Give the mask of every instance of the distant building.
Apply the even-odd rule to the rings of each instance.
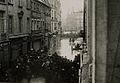
[[[49,0],[51,7],[51,32],[54,33],[60,33],[61,29],[61,5],[60,0]]]
[[[68,31],[80,31],[83,27],[83,11],[80,11],[76,12],[72,12],[69,14],[68,15],[66,19],[66,23],[64,24],[65,28],[64,26],[63,30]]]

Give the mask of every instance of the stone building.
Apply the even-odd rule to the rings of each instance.
[[[37,51],[38,50],[42,48],[48,47],[49,45],[49,32],[51,28],[50,23],[51,25],[51,9],[48,1],[46,0],[1,0],[0,3],[0,72],[2,67],[5,73],[9,68],[15,62],[16,58],[23,54],[27,54],[29,50],[33,49]],[[3,77],[4,76],[0,76],[1,77]],[[1,81],[2,78],[0,78]]]
[[[57,52],[57,50],[54,50],[58,48],[57,44],[58,45],[59,44],[58,40],[59,42],[59,38],[56,37],[58,37],[57,34],[61,34],[62,29],[61,26],[61,5],[60,0],[48,0],[50,4],[51,8],[51,32],[53,36],[50,38],[50,46],[49,53],[50,55],[54,53],[55,52]]]
[[[120,1],[116,0],[87,0],[87,4],[86,5],[87,9],[86,14],[87,12],[87,29],[88,47],[89,53],[92,58],[92,62],[91,66],[92,70],[92,83],[120,83],[120,71],[119,73],[120,67],[119,68],[120,62],[119,64],[120,56],[120,49],[119,51],[120,45],[120,17],[119,19],[120,11]]]
[[[78,31],[83,30],[83,11],[74,11],[70,13],[67,15],[66,21],[66,25],[65,23],[66,27],[64,27],[64,30],[69,31]]]
[[[50,27],[51,23],[51,10],[49,2],[46,0],[31,0],[31,8],[32,6],[31,11],[31,17],[32,21],[31,25],[32,23],[31,28],[32,33],[31,31],[32,35],[31,33],[32,39],[32,48],[36,50],[36,51],[40,49],[43,49],[44,47],[45,46],[49,47],[48,46],[48,41],[49,43],[48,36],[48,32],[50,32],[51,26]],[[44,43],[45,45],[43,45]]]
[[[60,33],[62,29],[61,26],[61,5],[60,0],[49,0],[49,2],[51,6],[51,32],[54,33]]]
[[[30,1],[26,0],[22,1],[23,0],[14,0],[16,1],[11,0],[7,1],[9,0],[4,0],[0,1],[0,50],[1,48],[0,53],[0,57],[2,57],[0,61],[1,61],[1,60],[6,62],[10,61],[14,61],[16,57],[22,54],[23,53],[27,53],[28,47],[28,38],[30,31],[30,5]]]

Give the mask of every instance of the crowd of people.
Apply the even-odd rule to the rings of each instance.
[[[32,78],[45,77],[46,81],[46,83],[78,83],[78,73],[80,61],[79,58],[80,60],[79,56],[81,55],[77,55],[74,60],[75,61],[72,61],[66,58],[67,57],[63,57],[59,56],[55,51],[55,53],[51,55],[53,56],[48,56],[48,52],[45,50],[40,50],[36,52],[35,50],[31,50],[26,54],[21,54],[21,55],[17,57],[15,61],[10,64],[12,64],[10,68],[11,68],[10,71],[6,72],[2,72],[1,68],[1,64],[0,67],[0,72],[1,70],[0,74],[4,82],[5,81],[17,81],[17,83],[21,83],[22,79],[28,79],[28,83],[30,83],[30,81]]]
[[[74,83],[72,82],[77,83],[78,81],[78,77],[79,61],[80,63],[79,59],[79,55],[75,57],[75,59],[76,60],[72,61],[66,58],[64,58],[60,56],[55,52],[55,53],[51,55],[53,56],[48,56],[46,52],[45,51],[41,51],[41,50],[37,52],[36,52],[33,50],[31,50],[28,54],[22,55],[18,57],[17,58],[15,62],[12,67],[12,75],[13,79],[17,80],[20,83],[22,82],[20,81],[24,78],[28,79],[29,82],[31,80],[29,79],[40,77],[45,77],[47,82],[45,83]]]

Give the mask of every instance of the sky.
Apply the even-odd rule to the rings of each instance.
[[[83,0],[61,0],[61,4],[62,14],[62,19],[64,20],[66,18],[67,14],[74,10],[75,11],[82,10],[83,8]]]

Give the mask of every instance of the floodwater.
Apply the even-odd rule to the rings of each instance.
[[[74,60],[75,56],[75,54],[73,54],[72,49],[70,44],[69,39],[63,39],[59,42],[61,42],[61,46],[59,52],[60,52],[60,56],[66,57],[67,59]]]
[[[67,58],[68,59],[72,60],[73,61],[76,55],[81,53],[81,51],[73,51],[72,48],[72,44],[73,43],[69,42],[69,38],[65,38],[67,39],[61,39],[60,43],[61,41],[61,46],[60,44],[61,47],[59,49],[59,55]],[[79,38],[75,40],[76,45],[78,42],[79,44],[83,41],[81,40],[83,39]]]
[[[80,52],[76,51],[72,51],[72,46],[71,48],[72,43],[70,41],[69,43],[69,38],[61,38],[58,36],[54,37],[53,37],[50,42],[51,42],[50,45],[51,43],[50,52],[51,50],[50,54],[52,54],[56,52],[58,53],[58,55],[71,60],[73,61],[75,57],[75,55],[76,55]],[[76,40],[75,43],[81,42],[81,38],[80,40]]]

